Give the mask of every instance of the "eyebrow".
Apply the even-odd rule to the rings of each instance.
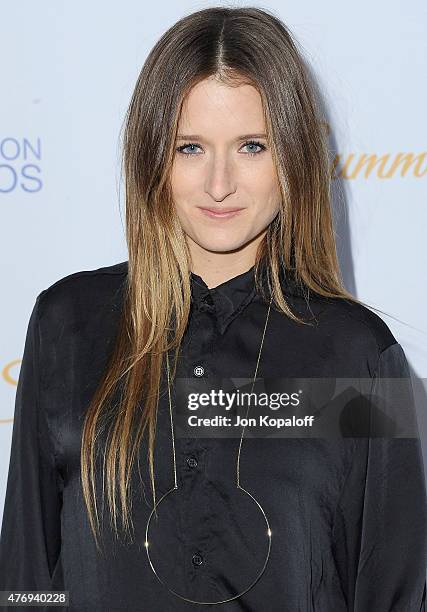
[[[241,135],[236,138],[236,141],[245,140],[252,138],[266,138],[266,134],[262,133],[255,133],[251,134],[247,134]],[[187,135],[183,134],[178,134],[177,137],[178,140],[198,140],[202,141],[203,137],[199,135],[195,134],[191,134]]]

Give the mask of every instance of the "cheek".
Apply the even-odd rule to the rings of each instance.
[[[266,180],[263,182],[259,182],[255,188],[254,195],[259,205],[260,210],[264,212],[266,217],[278,211],[280,207],[281,197],[281,192],[278,183],[274,180]]]
[[[184,212],[189,206],[200,188],[200,182],[195,175],[183,169],[179,165],[172,171],[171,178],[171,187],[172,195],[176,208]]]
[[[191,197],[191,191],[188,185],[183,181],[179,179],[172,182],[171,187],[173,203],[175,209],[179,217],[180,216],[185,215],[188,207],[188,203]]]
[[[281,192],[280,187],[275,169],[271,160],[268,160],[265,164],[263,163],[258,166],[255,164],[251,172],[247,174],[247,187],[249,187],[254,197],[254,200],[259,202],[262,201],[271,209],[278,207],[281,199]]]

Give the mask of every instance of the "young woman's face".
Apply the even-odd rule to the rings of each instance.
[[[185,100],[179,123],[172,174],[172,192],[178,217],[189,242],[190,252],[196,247],[212,252],[224,252],[242,249],[261,240],[268,226],[278,212],[281,196],[271,153],[267,145],[261,98],[256,89],[248,84],[235,87],[223,85],[212,79],[206,79],[195,86]],[[222,215],[216,213],[240,208],[240,212]]]

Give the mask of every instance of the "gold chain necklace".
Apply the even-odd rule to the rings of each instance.
[[[245,493],[256,503],[262,514],[266,524],[267,546],[267,552],[265,560],[259,573],[249,586],[239,593],[229,598],[218,601],[199,601],[193,600],[182,595],[169,587],[160,577],[156,571],[149,553],[149,530],[152,517],[156,509],[167,496],[178,489],[177,480],[174,429],[172,411],[172,406],[170,388],[170,374],[168,353],[166,353],[168,384],[169,410],[170,416],[172,447],[174,479],[174,486],[161,497],[151,512],[148,519],[146,527],[145,546],[149,563],[152,570],[160,582],[174,595],[188,602],[200,605],[211,605],[222,604],[238,598],[250,590],[258,581],[264,572],[268,562],[270,554],[272,534],[267,516],[261,505],[255,498],[255,497],[240,485],[240,457],[245,427],[243,427],[238,450],[236,469],[236,484],[237,488]],[[272,301],[271,297],[267,313],[260,346],[251,391],[252,393],[256,379],[269,317]],[[245,416],[247,418],[249,411],[249,405]]]

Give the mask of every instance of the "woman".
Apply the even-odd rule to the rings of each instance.
[[[0,590],[68,590],[70,610],[136,610],[159,611],[204,610],[207,604],[229,611],[412,612],[425,610],[426,501],[419,440],[348,436],[333,440],[321,437],[223,436],[177,436],[174,419],[181,408],[178,381],[200,390],[200,383],[223,379],[337,378],[377,380],[409,376],[404,352],[383,320],[345,290],[340,280],[330,212],[330,177],[327,142],[319,109],[303,61],[287,28],[269,12],[253,8],[209,8],[184,17],[162,36],[143,65],[128,111],[124,143],[128,261],[62,278],[39,294],[31,316],[17,392],[11,457],[0,548]]]

